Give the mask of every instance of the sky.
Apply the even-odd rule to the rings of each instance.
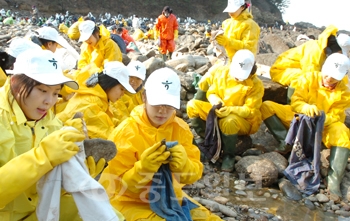
[[[350,19],[349,15],[350,7],[350,0],[290,0],[290,4],[283,15],[282,15],[285,22],[287,21],[291,24],[302,21],[310,23],[318,27],[327,26],[331,24],[335,25],[339,30],[343,30],[350,31]]]

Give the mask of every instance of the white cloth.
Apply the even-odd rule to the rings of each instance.
[[[51,171],[41,178],[37,184],[37,189],[39,196],[38,206],[36,210],[37,217],[39,221],[59,221],[60,208],[61,187],[67,192],[71,194],[73,197],[79,212],[80,217],[85,221],[119,221],[119,219],[111,206],[107,195],[103,187],[89,175],[88,170],[84,162],[85,154],[83,142],[77,142],[76,144],[80,147],[80,151],[68,161],[57,166]]]

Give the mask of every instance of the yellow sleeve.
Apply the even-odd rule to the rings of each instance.
[[[105,62],[114,61],[118,61],[122,62],[122,54],[119,47],[118,46],[113,40],[109,39],[106,43],[105,48],[105,52],[104,61],[103,65]]]
[[[264,88],[263,84],[259,78],[255,77],[254,82],[252,89],[247,93],[247,94],[244,105],[242,107],[238,107],[241,109],[238,111],[238,115],[244,118],[252,118],[258,109],[259,111],[262,104],[262,98],[264,94]]]
[[[52,169],[51,164],[42,148],[35,147],[28,151],[18,156],[14,152],[13,148],[15,143],[15,138],[10,128],[1,123],[0,126],[1,135],[0,144],[0,177],[1,175],[0,184],[0,209],[4,208],[8,203],[12,201],[18,196],[26,190],[33,185],[45,174]]]
[[[309,88],[310,81],[304,76],[300,78],[293,94],[291,98],[291,106],[293,111],[297,113],[301,113],[304,106],[304,105],[309,104],[309,96],[312,96],[309,91],[310,87]],[[310,79],[313,76],[309,74],[311,73],[307,73],[307,77],[308,75]]]

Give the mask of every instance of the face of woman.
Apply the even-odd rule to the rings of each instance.
[[[242,7],[240,7],[237,11],[233,12],[229,12],[228,14],[233,18],[237,18],[242,12],[244,8]]]
[[[322,77],[322,85],[327,88],[332,89],[334,89],[339,81],[327,75],[323,74]]]
[[[134,76],[130,76],[129,79],[129,83],[132,87],[134,90],[138,89],[142,83],[142,79],[139,78]]]
[[[14,96],[25,115],[28,120],[38,120],[42,118],[53,106],[57,101],[59,92],[60,92],[62,86],[60,85],[50,86],[41,84],[41,85],[34,86],[32,90],[27,98],[23,98],[23,100],[19,97],[15,95]]]
[[[175,109],[174,107],[167,105],[150,105],[144,97],[146,112],[151,125],[157,128],[162,125],[167,121],[169,120],[169,119],[172,115]]]
[[[112,102],[116,102],[119,99],[124,95],[125,88],[120,84],[119,84],[115,86],[109,90],[108,89],[107,95],[108,99]]]
[[[88,38],[90,39],[88,39],[84,42],[88,44],[92,47],[96,46],[97,42],[99,41],[99,37],[96,36],[98,35],[93,34]]]
[[[52,51],[54,54],[56,50],[58,45],[56,42],[48,42],[46,46],[46,49]]]

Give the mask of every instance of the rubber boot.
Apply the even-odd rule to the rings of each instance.
[[[287,90],[287,104],[290,104],[291,102],[291,98],[294,93],[295,89],[296,88],[288,87]]]
[[[199,117],[194,117],[196,118],[191,118],[191,124],[193,128],[200,137],[204,139],[205,138],[205,134],[206,122]]]
[[[168,59],[171,60],[172,58],[171,59],[173,52],[169,52],[168,55]]]
[[[196,95],[195,93],[194,99],[204,101],[208,101],[206,97],[206,92],[200,89],[198,89]]]
[[[229,135],[222,134],[222,138],[221,136],[223,148],[222,159],[221,171],[229,172],[233,171],[235,163],[235,156],[234,151],[236,147],[236,145],[238,141],[238,136],[237,134]]]
[[[162,54],[163,61],[165,62],[167,59],[167,55],[166,54]]]
[[[335,194],[341,198],[342,196],[340,189],[340,184],[344,175],[348,160],[349,154],[349,149],[344,147],[340,147],[334,146],[331,148],[329,160],[329,166],[327,180],[328,188],[331,194]]]
[[[275,139],[280,143],[278,148],[274,151],[281,153],[283,155],[287,154],[288,153],[292,150],[292,146],[286,144],[285,141],[284,141],[288,132],[288,131],[284,126],[280,120],[276,115],[274,115],[264,120],[264,122],[267,127]]]

